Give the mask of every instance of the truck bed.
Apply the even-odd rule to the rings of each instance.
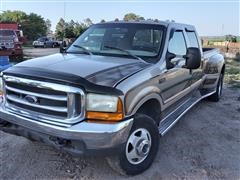
[[[204,58],[208,58],[212,56],[213,55],[220,53],[219,49],[215,48],[202,48]]]

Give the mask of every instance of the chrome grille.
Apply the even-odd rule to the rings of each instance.
[[[83,119],[85,114],[84,109],[85,100],[84,93],[81,89],[69,86],[59,84],[28,79],[4,75],[3,80],[4,78],[5,102],[5,107],[9,110],[20,115],[27,115],[34,119],[39,120],[49,121],[50,124],[54,122],[70,124],[75,123]]]

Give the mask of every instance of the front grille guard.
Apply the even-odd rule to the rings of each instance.
[[[5,75],[3,76],[4,94],[4,100],[3,105],[5,109],[6,110],[17,115],[26,117],[43,122],[60,126],[68,126],[75,123],[82,121],[85,117],[85,95],[82,89],[81,89],[74,87],[59,84],[34,80]],[[48,115],[34,111],[33,111],[16,106],[12,104],[8,103],[7,99],[9,98],[7,92],[7,88],[12,88],[6,86],[6,82],[12,82],[17,83],[22,85],[26,85],[45,89],[59,91],[68,93],[67,94],[67,106],[66,113],[67,111],[67,116],[66,118],[62,118],[58,116]],[[80,101],[81,107],[76,107],[76,98],[75,100],[76,95],[80,95]],[[51,99],[58,98],[63,98],[65,97],[60,97],[53,95],[49,95]],[[22,93],[28,93],[31,95],[37,95],[36,93],[28,92],[30,91],[26,91]],[[76,112],[78,112],[76,108],[80,108],[80,114],[76,114]],[[21,92],[24,90],[16,90]],[[40,94],[39,96],[46,96],[44,95]]]

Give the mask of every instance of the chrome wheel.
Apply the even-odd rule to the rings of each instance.
[[[151,147],[151,138],[150,134],[147,129],[141,128],[136,130],[130,135],[130,136],[127,142],[126,147],[126,155],[127,159],[130,163],[135,165],[140,163],[144,161],[148,155],[150,151]]]

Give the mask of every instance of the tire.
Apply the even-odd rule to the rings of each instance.
[[[208,99],[214,102],[218,102],[220,99],[222,95],[222,91],[223,85],[224,74],[222,72],[219,77],[218,84],[217,82],[216,92],[210,96],[209,97]]]
[[[143,114],[136,114],[134,118],[134,122],[131,130],[126,144],[121,153],[117,156],[111,157],[107,157],[107,161],[111,168],[117,172],[123,175],[136,175],[141,173],[147,169],[151,166],[156,155],[158,151],[159,141],[159,132],[156,124],[154,120],[148,116]]]
[[[53,42],[52,47],[53,48],[55,48],[55,44]]]

